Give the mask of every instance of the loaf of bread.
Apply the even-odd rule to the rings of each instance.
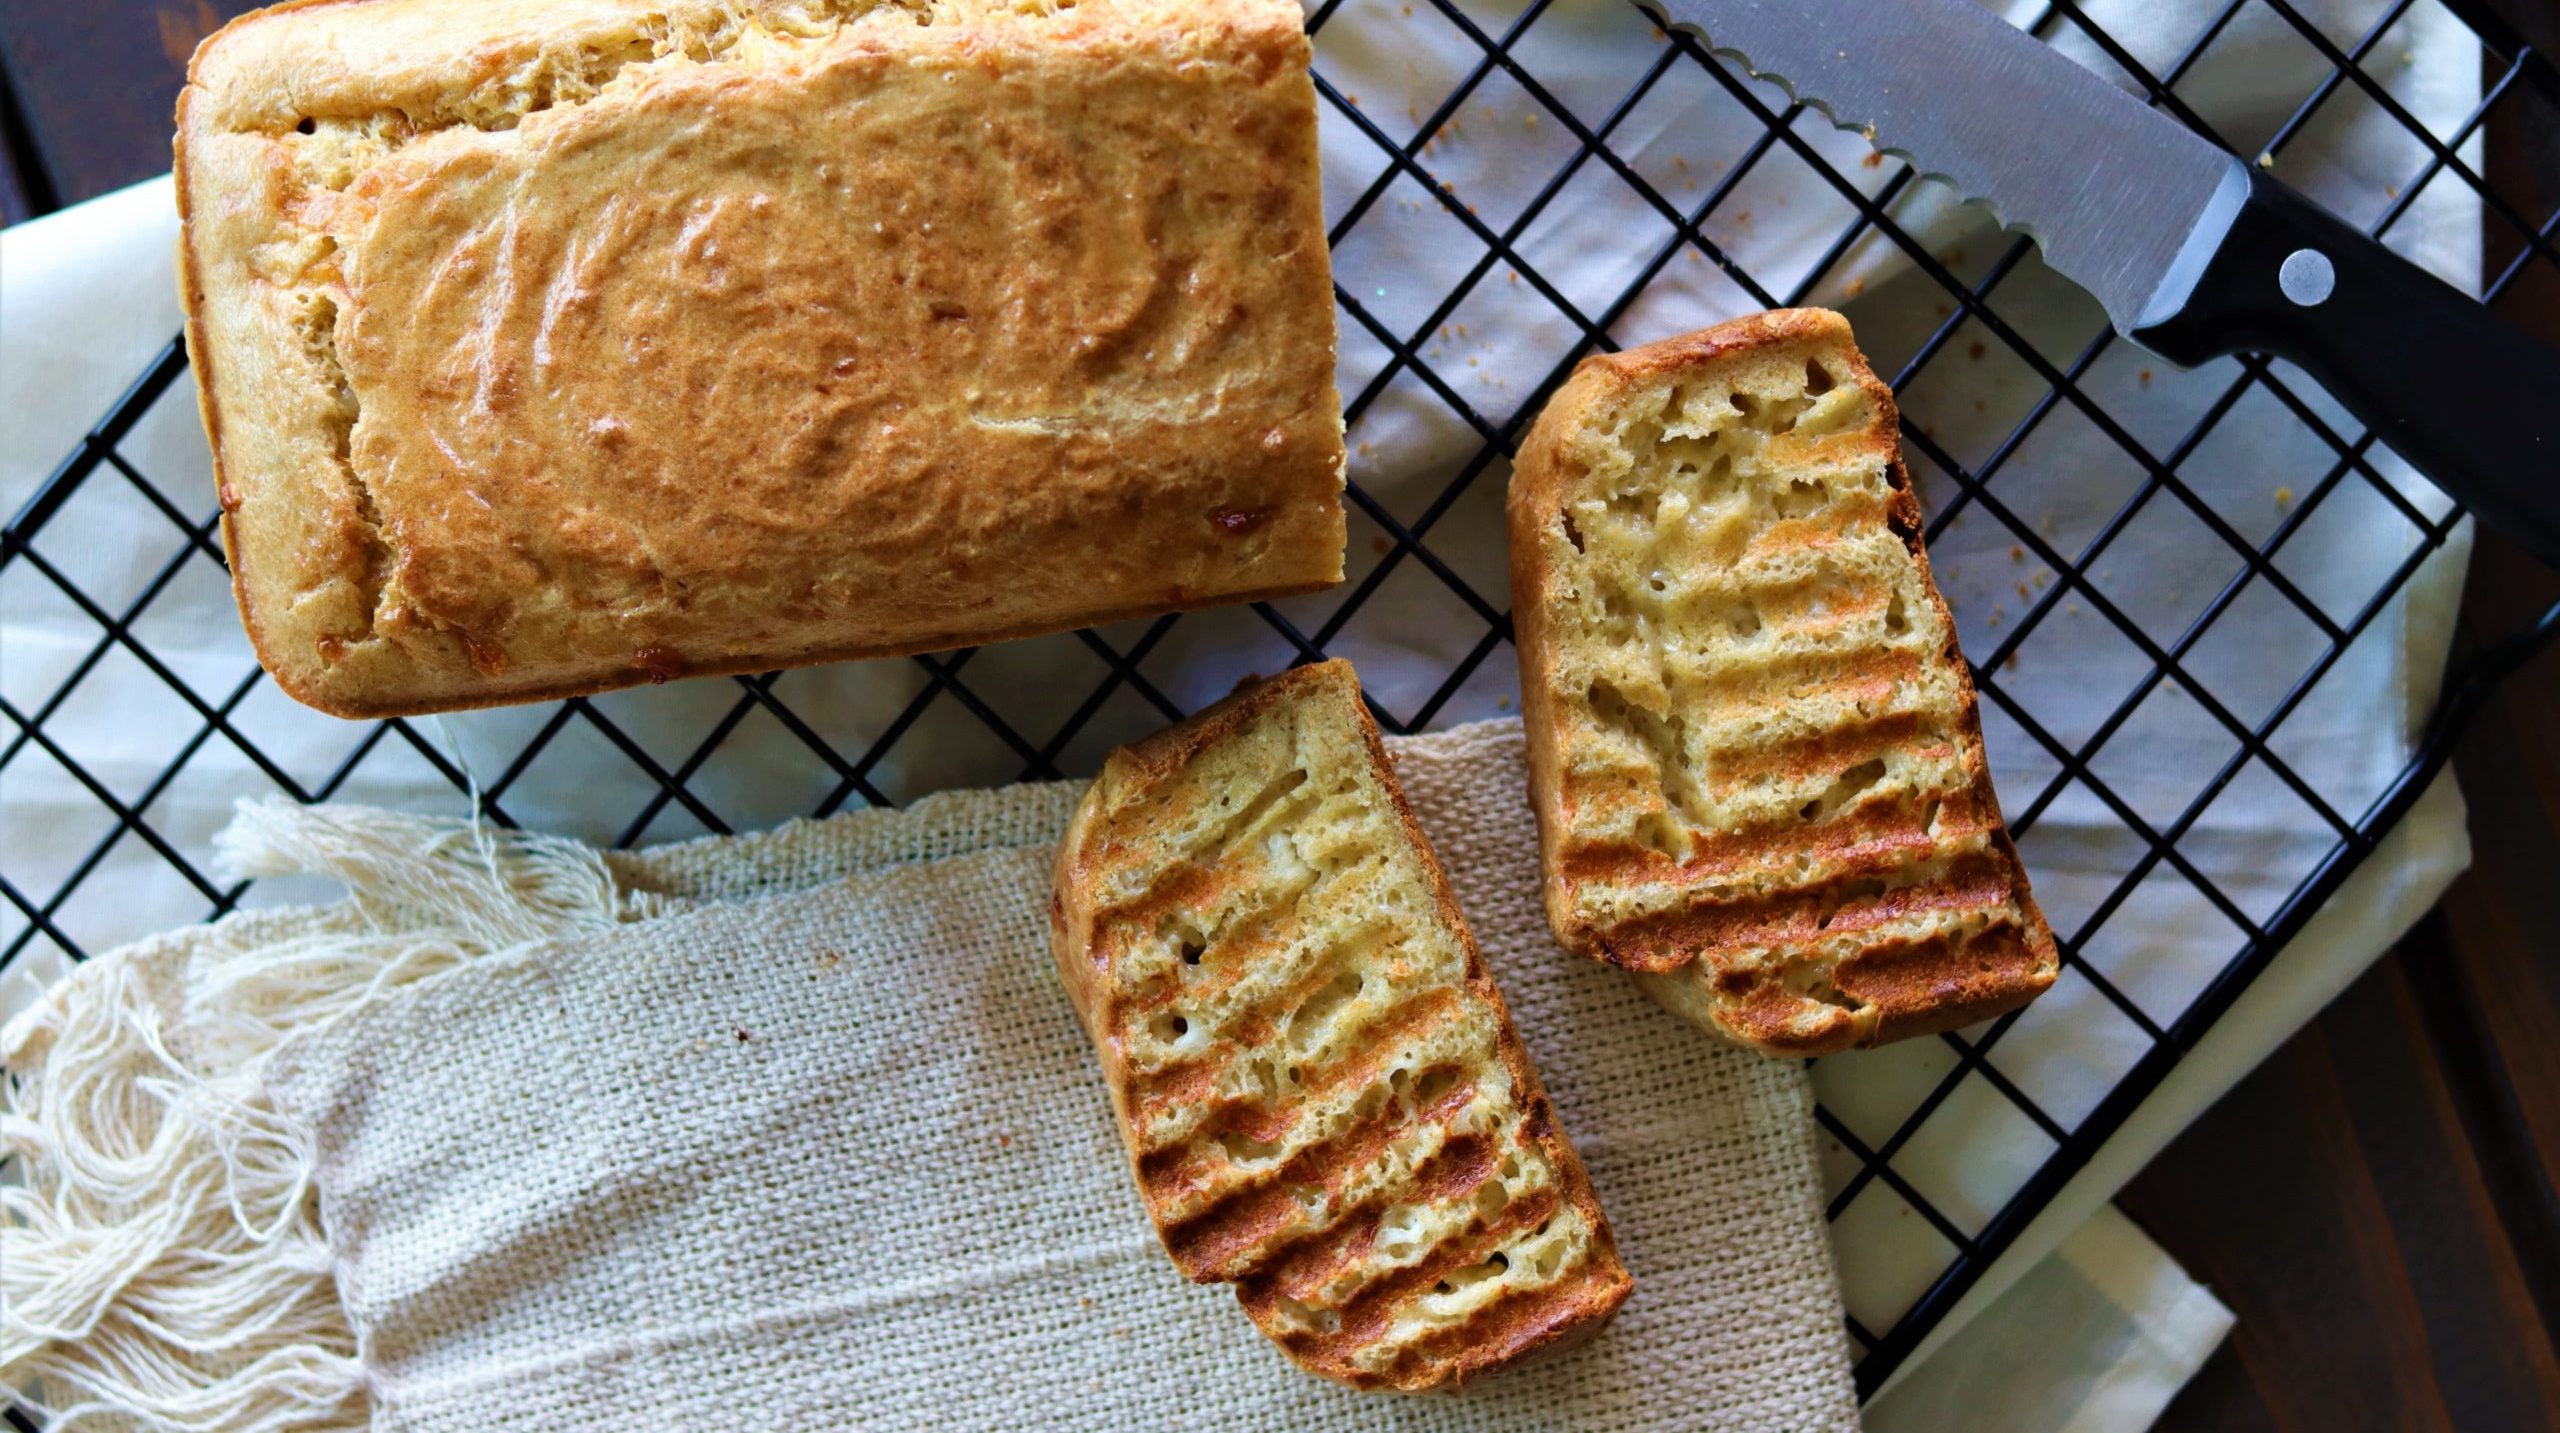
[[[1440,869],[1405,801],[1347,664],[1335,662],[1296,670],[1112,755],[1060,846],[1052,906],[1054,958],[1102,1062],[1142,1196],[1176,1265],[1193,1280],[1231,1282],[1253,1321],[1303,1368],[1361,1387],[1443,1389],[1599,1326],[1632,1287],[1582,1165],[1562,1134]]]
[[[1922,545],[1920,512],[1899,454],[1897,409],[1837,313],[1776,311],[1583,363],[1543,412],[1520,453],[1508,497],[1515,623],[1549,922],[1563,946],[1635,971],[1656,1000],[1707,1030],[1776,1055],[1813,1055],[1967,1024],[2024,1004],[2056,978],[2056,950],[2002,821],[1984,758],[1973,687]]]
[[[1340,578],[1342,445],[1309,47],[1293,0],[299,0],[234,21],[198,49],[177,114],[187,328],[242,614],[262,660],[288,694],[340,715],[384,715],[585,693],[638,681],[926,650],[1325,586]]]

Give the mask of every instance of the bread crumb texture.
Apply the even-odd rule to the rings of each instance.
[[[684,675],[945,646],[1327,584],[1340,576],[1342,445],[1307,43],[1289,0],[364,0],[283,6],[235,21],[198,50],[179,112],[190,340],[216,449],[244,617],[285,689],[328,709],[359,715],[527,699]]]
[[[1706,1029],[1776,1053],[1817,1053],[1969,1022],[2023,1002],[2054,979],[2053,939],[2030,897],[1988,781],[1971,684],[1920,542],[1921,515],[1901,466],[1892,396],[1855,351],[1846,322],[1824,311],[1781,311],[1587,363],[1545,413],[1525,448],[1510,499],[1516,597],[1551,920],[1565,945],[1637,971],[1655,998]]]
[[[1059,962],[1105,1061],[1143,1197],[1174,1260],[1194,1280],[1231,1282],[1254,1322],[1302,1366],[1357,1385],[1411,1390],[1451,1386],[1598,1323],[1630,1286],[1586,1176],[1561,1134],[1432,857],[1410,822],[1345,664],[1302,670],[1111,759],[1061,855]]]

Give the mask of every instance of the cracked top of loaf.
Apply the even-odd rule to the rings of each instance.
[[[1928,566],[1918,506],[1901,459],[1894,397],[1857,352],[1846,319],[1824,310],[1778,310],[1583,363],[1535,423],[1508,493],[1515,624],[1550,923],[1565,946],[1639,972],[1653,997],[1705,1029],[1774,1054],[1817,1054],[1970,1023],[2021,1005],[2055,980],[2057,950],[2002,821],[1983,752],[1974,688]]]
[[[1307,43],[1292,0],[315,0],[243,17],[198,50],[178,112],[188,328],[243,615],[262,660],[289,695],[343,715],[380,715],[572,695],[644,680],[945,647],[1326,585],[1340,577],[1342,443]]]

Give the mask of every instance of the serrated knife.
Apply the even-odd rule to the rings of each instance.
[[[2273,179],[1970,0],[1635,0],[1640,5],[1891,153],[2037,239],[2049,263],[2095,295],[2120,333],[2181,367],[2244,349],[2281,356],[2307,370],[2379,437],[2487,523],[2560,568],[2560,354],[2526,336],[2479,304]]]

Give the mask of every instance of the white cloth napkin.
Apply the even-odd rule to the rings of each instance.
[[[2109,1206],[2102,1206],[2050,1255],[2033,1265],[1966,1333],[1870,1404],[1864,1424],[1870,1433],[1912,1433],[1922,1429],[1964,1433],[2096,1433],[2149,1426],[2234,1324],[2232,1313],[2180,1271],[2143,1232]],[[2055,1329],[2073,1330],[2077,1337],[2056,1340]]]
[[[0,499],[14,509],[177,323],[165,182],[0,235]],[[2468,859],[2447,782],[2333,903],[2361,914],[2307,933],[1959,1307],[1942,1340],[2090,1214],[2165,1138],[2395,937]],[[2348,811],[2404,759],[2411,723],[2431,705],[2462,559],[2459,534],[2277,736],[2276,748]],[[1424,6],[1350,0],[1324,30],[1319,67],[1399,139],[1472,64],[1473,46]],[[1464,397],[1499,422],[1579,336],[1500,261],[1424,350]],[[202,728],[201,720],[119,648],[82,685],[47,731],[122,798],[137,797]],[[1334,642],[1392,709],[1409,713],[1484,630],[1445,587],[1406,559]],[[2237,944],[2226,920],[2158,872],[2089,941],[2086,954],[2156,1015],[2175,1013]],[[1498,74],[1422,158],[1498,230],[1571,148],[1515,81]],[[1589,163],[1515,250],[1592,314],[1669,228],[1602,166]],[[2135,482],[2129,460],[2067,403],[2001,468],[1993,489],[2058,550],[2071,554]],[[2197,494],[2247,537],[2261,538],[2327,462],[2277,403],[2253,391],[2180,470]],[[1477,249],[1408,177],[1366,219],[1339,258],[1344,285],[1383,322],[1417,323]],[[2140,1051],[2138,1032],[2083,983],[2068,977],[2001,1046],[1994,1063],[2070,1122]],[[1675,204],[1699,203],[1757,137],[1757,125],[1704,76],[1681,73],[1624,118],[1611,142]],[[1963,1222],[1979,1221],[2045,1156],[2051,1142],[1973,1091],[1950,1101],[1896,1160],[1898,1170]],[[1772,151],[1706,223],[1707,235],[1781,296],[1849,215],[1839,198],[1786,150]],[[2198,826],[2189,855],[2261,916],[2326,841],[2299,801],[2251,765]],[[2066,742],[2082,737],[2142,668],[2105,623],[2079,603],[2058,609],[1997,682]],[[2096,579],[2164,641],[2239,564],[2189,511],[2162,496],[2118,541]],[[2252,6],[2180,90],[2242,147],[2262,141],[2326,72],[2311,49]],[[1473,432],[1408,371],[1395,378],[1353,434],[1355,476],[1408,522],[1475,449]],[[2042,390],[1996,338],[1971,323],[1901,396],[1914,420],[1965,461],[1977,463]],[[179,546],[175,532],[120,476],[102,471],[36,542],[44,557],[114,607]],[[1574,0],[1551,7],[1515,53],[1585,122],[1596,126],[1659,44],[1620,5]],[[2277,171],[2352,217],[2370,219],[2422,161],[2416,143],[2350,89],[2286,153]],[[574,720],[508,791],[508,810],[530,825],[609,840],[654,790],[610,742]],[[0,870],[41,896],[111,823],[92,793],[38,751],[0,771]],[[2099,753],[2094,769],[2154,820],[2184,804],[2229,739],[2170,683]],[[1872,1185],[1834,1227],[1852,1311],[1871,1326],[1889,1323],[1945,1265],[1948,1247],[1888,1191]],[[199,557],[142,614],[135,629],[206,702],[219,702],[252,666],[216,565]],[[693,789],[742,830],[801,812],[832,777],[763,714],[751,714],[694,776]],[[201,916],[203,895],[129,835],[54,915],[92,951]],[[2199,643],[2188,672],[2251,720],[2308,658],[2307,627],[2259,584]],[[2137,855],[2105,809],[2075,786],[2044,811],[2025,854],[2056,925],[2072,931]],[[2005,637],[2049,576],[1976,506],[1933,549],[1969,651]],[[27,710],[102,636],[97,626],[21,562],[0,578],[0,692]],[[2323,601],[2350,602],[2408,548],[2407,526],[2352,478],[2278,562]],[[2450,15],[2414,8],[2376,46],[2368,67],[2441,136],[2477,101],[2476,46]],[[1811,296],[1846,308],[1878,366],[1890,372],[1938,315],[1938,296],[1883,245],[1863,240],[1852,266]],[[2229,362],[2182,375],[2117,344],[2082,385],[2157,455],[2233,377]],[[1014,778],[1021,759],[944,696],[873,774],[892,797]],[[1185,617],[1142,667],[1174,699],[1194,706],[1289,653],[1247,613]],[[275,788],[225,735],[212,735],[141,814],[200,866],[234,798]],[[911,665],[887,662],[797,672],[778,691],[832,740],[857,746],[882,730],[924,680]],[[1821,1097],[1869,1144],[1891,1131],[1943,1057],[1925,1042],[1819,1066]],[[1082,646],[1064,637],[991,649],[974,670],[1036,737],[1099,675]],[[727,683],[695,682],[611,697],[598,705],[662,765],[678,765],[736,700]],[[365,732],[303,712],[259,683],[226,720],[301,782],[318,783]],[[212,508],[203,442],[184,386],[156,406],[118,450],[191,512]],[[1987,300],[2058,363],[2098,330],[2096,308],[2029,257]],[[1680,254],[1612,332],[1635,342],[1753,306],[1713,264]],[[1440,517],[1429,544],[1477,593],[1502,606],[1498,462]],[[2423,191],[2393,241],[2459,283],[2476,283],[2478,217],[2454,182]],[[337,795],[416,811],[458,810],[452,786],[396,735],[371,747]],[[2214,6],[2110,0],[2085,7],[2156,70],[2174,58]],[[456,718],[429,728],[486,779],[505,769],[553,714],[535,707]],[[1980,275],[2000,248],[1975,219],[1919,185],[1894,210],[1961,274]],[[1986,722],[1995,772],[2014,812],[2057,768],[1994,704]],[[1342,115],[1327,118],[1328,197],[1339,215],[1383,162]],[[1161,718],[1123,691],[1061,760],[1072,771]],[[1514,691],[1509,656],[1498,648],[1440,715],[1445,722],[1500,714]],[[1870,193],[1896,171],[1862,166],[1862,145],[1807,118],[1798,132]],[[0,981],[0,1002],[22,998],[61,968],[41,936]],[[2344,43],[2386,9],[2380,0],[2333,0],[2303,7]],[[1342,381],[1357,393],[1388,359],[1374,337],[1346,323]],[[1353,578],[1382,558],[1380,534],[1355,517]],[[668,805],[646,839],[692,835],[700,823]],[[1331,615],[1338,592],[1287,604],[1306,627]],[[1469,9],[1494,34],[1521,8],[1506,0]],[[249,903],[308,898],[309,887],[260,882]],[[1834,1188],[1853,1166],[1836,1146],[1825,1153]],[[2294,383],[2318,411],[2344,423],[2312,384]]]

